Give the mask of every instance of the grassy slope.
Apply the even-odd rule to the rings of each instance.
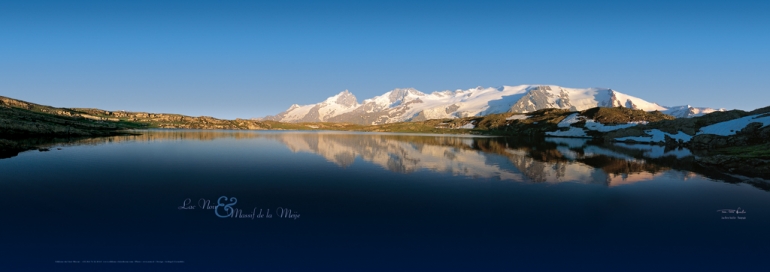
[[[7,138],[12,137],[41,136],[90,136],[113,135],[120,134],[120,130],[140,128],[145,128],[146,126],[142,124],[129,122],[109,122],[97,121],[79,117],[56,115],[18,108],[0,107],[0,135]]]
[[[623,124],[631,122],[638,122],[642,121],[651,122],[657,122],[667,120],[672,120],[676,119],[672,116],[664,114],[658,111],[649,112],[619,107],[611,108],[602,108],[598,107],[596,108],[592,108],[581,112],[580,114],[603,124]]]
[[[127,122],[105,122],[92,120],[80,117],[63,116],[0,105],[0,158],[12,157],[23,151],[37,148],[38,144],[53,141],[62,140],[56,138],[70,138],[105,136],[126,134],[125,129],[144,128],[143,124]]]
[[[745,146],[739,146],[723,148],[716,149],[710,152],[716,155],[723,155],[736,156],[734,157],[749,159],[749,158],[756,159],[770,159],[770,143],[763,143],[761,144]]]

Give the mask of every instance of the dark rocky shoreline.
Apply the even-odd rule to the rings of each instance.
[[[716,168],[726,172],[753,177],[758,177],[766,179],[770,179],[770,159],[754,158],[743,158],[739,156],[731,155],[713,155],[711,156],[696,157],[696,163],[704,167]]]

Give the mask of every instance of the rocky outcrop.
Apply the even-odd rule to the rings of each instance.
[[[697,135],[690,140],[689,147],[693,150],[699,150],[701,154],[696,158],[696,162],[701,166],[713,169],[718,169],[729,173],[770,179],[770,144],[770,126],[764,128],[762,123],[750,123],[743,129],[735,133],[735,135],[725,136],[706,134]]]
[[[708,134],[700,134],[693,137],[688,146],[693,149],[713,149],[737,146],[743,146],[767,142],[770,142],[770,126],[762,128],[762,123],[750,123],[742,130],[731,136],[724,136]]]
[[[681,139],[675,139],[671,137],[668,135],[664,135],[664,145],[668,148],[674,148],[685,147],[688,145]]]

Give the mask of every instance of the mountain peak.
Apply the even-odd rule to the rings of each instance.
[[[414,96],[424,96],[425,94],[413,88],[398,88],[389,92],[388,97],[391,103],[393,103],[404,100],[406,98],[411,95]]]
[[[329,98],[325,101],[327,102],[334,103],[347,107],[353,107],[358,106],[357,98],[350,92],[347,89]]]
[[[595,107],[622,107],[650,111],[660,111],[678,117],[690,117],[716,111],[708,108],[695,108],[691,106],[667,107],[607,88],[569,88],[552,85],[519,85],[495,87],[476,87],[462,90],[433,92],[427,95],[413,88],[397,88],[375,97],[364,100],[359,104],[355,96],[347,89],[320,103],[302,106],[293,105],[289,110],[276,116],[274,119],[283,122],[308,122],[313,121],[336,122],[346,122],[369,125],[397,122],[475,116],[497,113],[513,112],[524,113],[547,108],[554,108],[580,111]]]

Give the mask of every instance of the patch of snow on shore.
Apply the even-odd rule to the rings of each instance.
[[[530,116],[522,115],[514,115],[507,118],[505,119],[508,120],[522,120],[530,118]]]
[[[677,134],[672,134],[661,131],[657,129],[650,130],[645,130],[645,133],[650,136],[631,136],[627,137],[615,138],[616,141],[622,142],[628,140],[633,140],[637,142],[650,143],[665,142],[665,135],[667,135],[675,140],[679,140],[680,139],[684,142],[689,142],[693,137],[678,130]]]
[[[585,119],[585,128],[590,130],[603,132],[607,132],[626,128],[635,126],[641,124],[648,124],[644,121],[636,122],[630,122],[625,124],[611,125],[605,125],[594,120],[590,119],[586,120],[585,117],[579,116],[579,113],[575,113],[568,116],[556,125],[559,127],[569,127],[573,124],[577,123]]]
[[[557,124],[558,127],[570,127],[570,125],[576,123],[580,121],[579,114],[577,113],[575,113],[568,116]]]
[[[607,132],[626,128],[636,126],[640,124],[645,124],[648,123],[644,121],[638,122],[630,122],[625,124],[613,125],[605,125],[600,123],[593,120],[587,120],[585,126],[586,128],[591,130],[603,132]]]
[[[566,131],[560,131],[546,132],[546,135],[552,136],[563,137],[589,137],[582,128],[570,127],[570,129]]]
[[[705,134],[711,134],[725,136],[735,135],[739,131],[746,127],[748,124],[756,122],[762,123],[764,127],[770,125],[770,116],[753,115],[728,121],[722,122],[704,127],[703,126],[696,135]]]
[[[458,129],[474,129],[475,127],[476,126],[472,123],[469,123],[462,126],[456,128]]]

